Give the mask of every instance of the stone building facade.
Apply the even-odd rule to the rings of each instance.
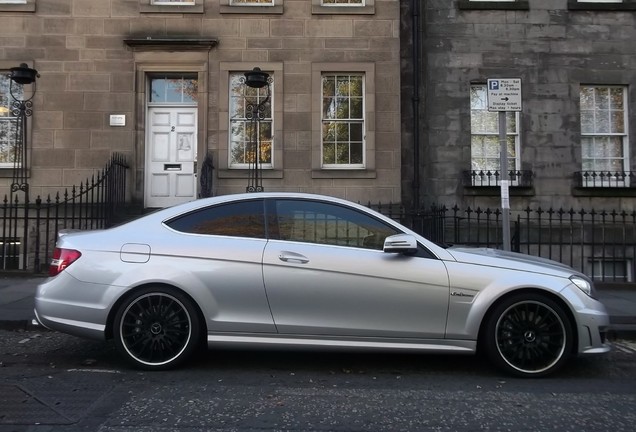
[[[259,149],[263,189],[323,193],[360,201],[398,202],[401,198],[400,51],[400,3],[395,0],[0,0],[0,69],[6,71],[23,63],[41,74],[34,85],[24,88],[25,95],[35,89],[33,115],[29,122],[28,165],[31,196],[50,194],[79,183],[103,167],[113,153],[122,153],[130,163],[129,201],[144,207],[161,207],[196,198],[200,193],[200,173],[207,155],[213,163],[212,190],[214,194],[244,192],[255,149]],[[268,85],[259,89],[246,86],[244,72],[259,68],[269,76]],[[0,162],[0,190],[4,196],[11,183],[12,159],[7,155]],[[0,146],[11,147],[10,132],[0,133]],[[3,74],[2,90],[6,109],[9,79]],[[255,115],[261,117],[258,123],[250,119]]]
[[[461,0],[427,0],[402,2],[403,56],[403,202],[497,208],[500,204],[498,114],[487,110],[487,79],[521,78],[522,111],[508,113],[506,138],[511,172],[510,207],[518,210],[526,208],[607,209],[631,211],[636,210],[636,154],[634,150],[636,123],[636,2],[629,0],[596,1],[572,0],[484,1]]]

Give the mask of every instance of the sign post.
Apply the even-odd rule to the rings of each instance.
[[[511,251],[510,238],[510,214],[509,191],[509,179],[506,113],[509,111],[517,112],[522,110],[521,86],[521,78],[508,78],[506,79],[487,79],[487,88],[488,111],[494,112],[498,112],[499,128],[500,158],[500,183],[502,215],[503,243],[503,249],[507,251]]]

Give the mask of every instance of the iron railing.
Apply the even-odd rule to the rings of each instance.
[[[462,171],[462,182],[463,186],[488,187],[496,187],[501,185],[501,172],[496,170],[474,170],[470,171]],[[524,187],[531,187],[533,184],[533,172],[529,170],[510,170],[508,176],[511,186]]]
[[[108,227],[114,223],[125,201],[127,163],[122,155],[115,154],[101,171],[84,182],[52,197],[50,195],[43,199],[39,196],[34,200],[24,199],[20,202],[19,195],[5,196],[0,209],[2,224],[0,235],[0,270],[27,270],[39,273],[50,260],[59,229],[99,229]]]
[[[598,281],[607,282],[633,283],[636,270],[636,211],[554,209],[528,208],[511,211],[511,249],[517,252],[550,259],[569,265]],[[503,235],[502,226],[502,213],[500,209],[480,208],[439,207],[435,206],[417,211],[408,210],[397,205],[367,204],[372,208],[406,225],[414,231],[435,242],[446,245],[463,245],[475,247],[501,248]]]
[[[580,172],[576,172],[574,176],[576,187],[589,188],[599,188],[603,187],[620,188],[636,188],[636,173],[632,172],[627,172],[593,171],[582,171]]]

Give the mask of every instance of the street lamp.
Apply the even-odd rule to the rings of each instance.
[[[34,84],[39,76],[37,70],[28,67],[27,63],[22,63],[17,67],[10,68],[10,93],[13,100],[11,104],[11,113],[16,119],[13,177],[11,187],[11,193],[19,191],[25,192],[25,201],[28,201],[28,194],[27,151],[28,134],[27,129],[27,118],[33,115],[33,104],[32,100],[35,94],[35,84],[34,86],[30,97],[24,99],[24,91],[19,99],[14,92],[14,83],[21,86]]]
[[[254,101],[248,101],[246,108],[246,118],[251,121],[251,133],[250,146],[252,151],[248,153],[250,156],[248,162],[248,185],[245,192],[260,192],[264,191],[262,184],[262,171],[261,160],[260,137],[260,121],[265,118],[265,107],[270,99],[270,77],[268,73],[261,71],[259,67],[254,67],[253,70],[244,73],[245,77],[245,84],[249,87],[257,89],[257,94]],[[267,93],[265,98],[259,103],[260,89],[267,86]]]

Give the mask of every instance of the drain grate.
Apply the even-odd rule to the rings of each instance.
[[[0,384],[0,425],[32,425],[36,424],[57,425],[72,424],[74,421],[64,416],[41,401],[36,397],[18,385],[14,385]]]

